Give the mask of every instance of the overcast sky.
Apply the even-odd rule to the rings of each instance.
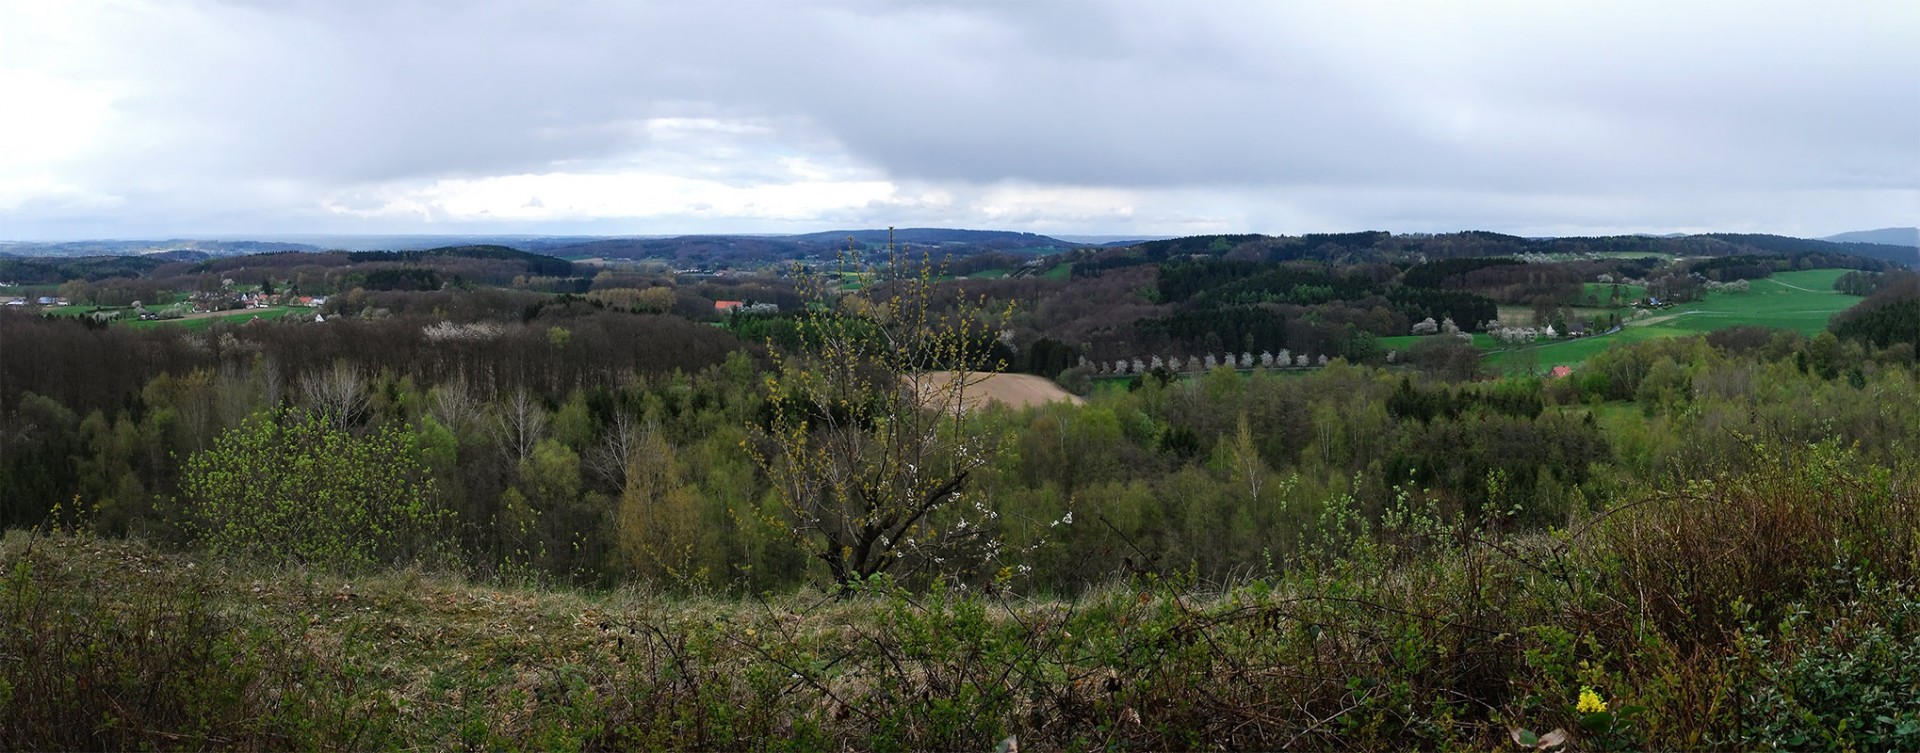
[[[125,238],[293,233],[572,233],[795,232],[895,225],[991,228],[1062,234],[1491,230],[1536,235],[1719,230],[1809,235],[1920,223],[1920,2],[1876,2],[1194,2],[773,2],[528,2],[375,0],[115,2],[0,0],[0,239]]]

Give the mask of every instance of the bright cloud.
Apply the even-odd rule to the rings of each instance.
[[[1920,222],[1920,100],[1906,94],[1920,75],[1920,6],[1907,3],[1679,5],[1663,2],[1340,2],[877,3],[845,0],[737,5],[601,0],[556,5],[511,0],[355,2],[212,0],[0,1],[0,236],[32,237],[221,232],[493,232],[772,231],[931,224],[1073,233],[1490,229],[1526,233],[1713,228],[1808,234]]]

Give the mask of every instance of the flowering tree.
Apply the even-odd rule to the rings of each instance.
[[[787,520],[777,521],[807,555],[824,563],[832,579],[844,589],[878,574],[949,565],[992,555],[997,543],[985,522],[994,515],[982,506],[945,514],[962,495],[972,474],[992,461],[1001,441],[973,430],[966,419],[967,408],[979,401],[977,369],[1002,367],[989,361],[994,338],[983,303],[937,286],[938,270],[923,256],[915,259],[890,242],[884,258],[869,268],[850,250],[833,273],[805,272],[800,283],[811,303],[798,322],[800,348],[772,348],[775,367],[766,380],[770,417],[748,448],[771,481]],[[864,290],[845,294],[837,287],[847,279],[866,279]]]

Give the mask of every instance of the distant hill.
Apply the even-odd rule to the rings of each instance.
[[[114,277],[137,277],[147,274],[171,261],[158,255],[105,255],[101,256],[12,256],[0,257],[0,281],[24,284],[55,284],[77,279],[93,281]]]
[[[612,238],[543,247],[541,253],[574,258],[662,259],[683,265],[744,265],[793,259],[830,257],[845,249],[850,237],[854,243],[870,250],[886,244],[890,231],[881,229],[831,231],[796,235],[693,235],[670,237]],[[1004,231],[922,228],[891,230],[893,242],[944,256],[960,258],[988,252],[1039,254],[1054,253],[1087,246],[1039,234]]]
[[[1085,245],[1105,247],[1114,246],[1129,246],[1150,241],[1171,239],[1177,236],[1163,235],[1085,235],[1063,234],[1054,237],[1073,243]]]
[[[551,247],[577,244],[605,238],[604,236],[500,235],[436,235],[414,234],[384,235],[361,235],[293,234],[274,236],[275,240],[307,245],[317,249],[349,251],[402,251],[478,245],[498,245],[529,251],[543,252]]]
[[[1270,261],[1311,260],[1341,263],[1381,262],[1402,263],[1469,257],[1505,257],[1525,255],[1568,256],[1632,256],[1727,257],[1745,255],[1766,255],[1804,258],[1809,264],[1867,269],[1879,265],[1920,266],[1920,255],[1913,247],[1808,239],[1774,235],[1715,233],[1668,237],[1644,235],[1589,237],[1528,238],[1484,231],[1469,231],[1440,234],[1392,234],[1380,231],[1280,236],[1249,234],[1204,235],[1144,242],[1123,248],[1108,248],[1075,265],[1075,274],[1094,274],[1101,270],[1159,262],[1183,256],[1207,256]]]
[[[1015,250],[1036,249],[1063,250],[1084,245],[1033,233],[1001,231],[927,228],[908,228],[891,230],[877,229],[825,232],[791,236],[786,237],[802,244],[844,245],[849,238],[861,244],[878,245],[886,243],[890,235],[897,244],[941,246],[956,245],[975,247],[985,250]]]
[[[1236,253],[1239,258],[1314,259],[1357,261],[1530,254],[1637,253],[1689,256],[1726,256],[1742,254],[1841,254],[1883,260],[1906,266],[1920,266],[1920,228],[1889,228],[1808,239],[1773,235],[1714,233],[1692,235],[1531,238],[1481,231],[1434,234],[1393,234],[1381,231],[1286,235],[1231,234],[1137,239],[1115,236],[1073,236],[1066,238],[1024,232],[935,228],[905,228],[891,231],[894,242],[956,261],[981,254],[1049,255],[1072,251],[1134,257],[1134,263],[1163,259],[1171,255]],[[0,256],[53,257],[153,256],[157,259],[188,262],[258,254],[336,250],[358,253],[389,253],[522,261],[544,270],[549,262],[512,256],[510,252],[562,258],[659,259],[679,267],[750,267],[787,260],[832,258],[851,241],[869,251],[884,246],[890,234],[886,229],[854,229],[790,235],[721,234],[670,236],[276,236],[278,240],[106,240],[50,242],[0,242]]]
[[[1821,240],[1837,242],[1860,243],[1913,247],[1920,247],[1920,228],[1912,227],[1896,228],[1846,232],[1822,238]]]
[[[1840,253],[1888,261],[1905,266],[1914,266],[1920,262],[1920,253],[1916,253],[1911,246],[1906,247],[1876,243],[1826,240],[1812,240],[1765,234],[1721,234],[1690,236],[1697,238],[1711,238],[1744,247],[1739,253],[1749,253],[1753,250],[1782,254],[1809,253]]]
[[[168,261],[193,262],[204,261],[218,257],[216,255],[207,251],[192,249],[176,249],[142,255],[146,258]],[[277,253],[269,251],[264,253]],[[280,251],[279,254],[287,251]]]
[[[318,247],[306,244],[268,241],[170,239],[166,240],[103,240],[44,242],[10,242],[0,246],[7,254],[17,256],[50,257],[128,256],[179,252],[194,252],[205,254],[205,258],[294,251],[309,252],[322,250]]]
[[[347,252],[348,260],[354,263],[381,262],[415,262],[438,258],[500,260],[521,263],[529,274],[549,276],[569,276],[572,272],[572,263],[553,256],[532,253],[500,245],[485,244],[433,248],[420,250]]]

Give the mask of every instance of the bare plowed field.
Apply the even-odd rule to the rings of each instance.
[[[964,399],[968,409],[977,409],[991,403],[999,403],[1009,407],[1020,408],[1064,401],[1078,405],[1083,403],[1082,399],[1065,391],[1051,381],[1034,375],[978,372],[967,372]],[[958,372],[928,372],[918,375],[923,395],[941,392],[956,378]]]

